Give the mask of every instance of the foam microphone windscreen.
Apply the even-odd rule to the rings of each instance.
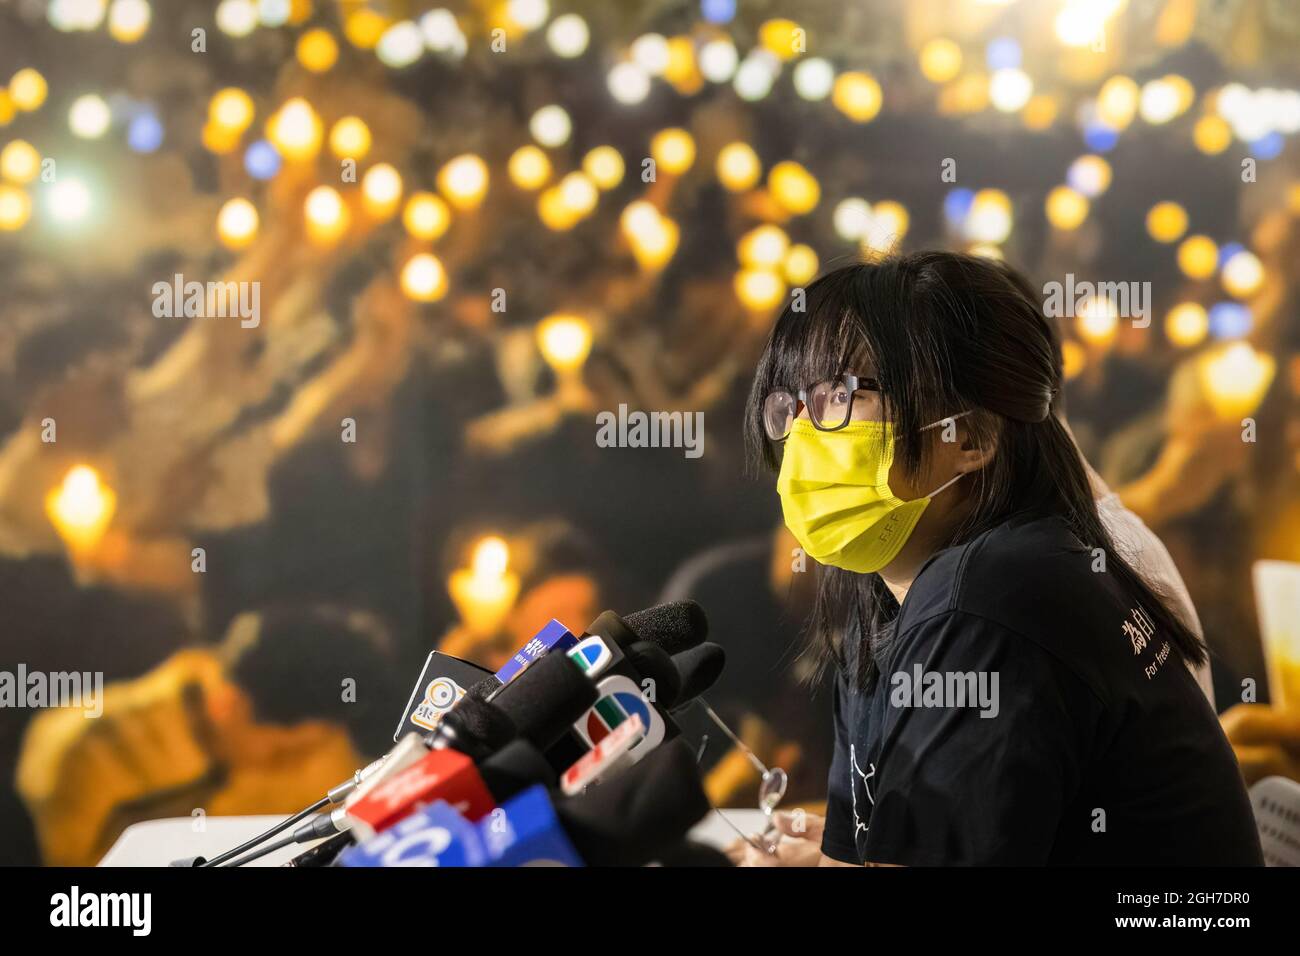
[[[710,642],[705,642],[673,656],[672,660],[680,675],[680,690],[675,706],[681,706],[707,692],[719,678],[725,664],[725,651],[720,645]]]
[[[567,835],[583,860],[590,866],[640,866],[655,860],[658,854],[679,843],[693,825],[710,812],[711,806],[705,794],[692,750],[680,736],[651,751],[637,764],[587,790],[584,794],[557,802],[557,812]]]
[[[494,675],[489,675],[481,680],[469,687],[465,696],[471,698],[479,700],[487,700],[490,696],[502,686],[502,682]]]
[[[477,759],[498,750],[517,737],[519,732],[513,719],[498,706],[466,694],[442,719],[443,732],[452,747]]]
[[[676,705],[681,691],[681,676],[671,657],[661,647],[646,641],[638,641],[628,646],[625,651],[628,662],[641,678],[653,681],[653,697],[650,701],[666,711]],[[648,689],[646,684],[642,683],[643,693]]]
[[[563,653],[553,653],[545,656],[527,668],[492,698],[492,703],[505,712],[514,722],[519,735],[544,752],[567,732],[572,724],[594,704],[598,696],[595,686],[577,666]]]
[[[621,648],[626,648],[640,639],[638,635],[634,632],[618,614],[611,610],[606,610],[596,617],[587,628],[586,633],[599,636]]]
[[[640,639],[656,644],[672,655],[700,644],[708,635],[708,622],[703,610],[696,602],[687,600],[659,605],[628,615],[623,621]]]
[[[489,791],[500,804],[533,785],[554,786],[557,780],[556,775],[541,752],[525,739],[516,739],[478,764],[478,770]]]

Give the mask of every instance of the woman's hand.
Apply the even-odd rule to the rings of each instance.
[[[724,851],[736,866],[766,866],[811,867],[835,863],[821,853],[821,843],[824,826],[824,817],[800,811],[794,812],[780,811],[773,815],[773,823],[780,834],[774,854],[764,853],[743,840],[738,839]]]

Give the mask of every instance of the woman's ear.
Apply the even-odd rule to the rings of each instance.
[[[966,474],[975,472],[987,466],[993,459],[997,451],[999,430],[995,427],[981,427],[986,424],[982,420],[974,428],[958,422],[961,431],[959,451],[956,457],[955,468],[959,473]]]

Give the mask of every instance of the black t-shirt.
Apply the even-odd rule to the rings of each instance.
[[[835,693],[835,753],[831,769],[823,853],[840,861],[916,865],[1166,864],[1260,865],[1260,845],[1240,771],[1215,715],[1172,643],[1115,575],[1094,569],[1095,559],[1059,518],[1019,515],[968,543],[933,555],[917,576],[899,612],[894,635],[879,655],[879,677],[871,688],[856,693],[841,674]]]

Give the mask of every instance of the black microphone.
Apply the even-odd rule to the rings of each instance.
[[[539,784],[551,787],[556,783],[556,776],[542,753],[530,742],[521,738],[511,742],[478,765],[479,772],[487,788],[499,804],[530,787]]]
[[[596,687],[565,653],[557,653],[544,656],[495,693],[490,701],[514,722],[519,735],[541,750],[545,750],[558,741],[566,732],[596,701],[598,696]]]
[[[513,740],[518,736],[518,730],[513,719],[498,706],[467,693],[438,723],[433,732],[426,736],[425,740],[430,749],[449,747],[460,751],[476,761],[481,761]]]
[[[706,692],[715,684],[721,673],[725,664],[726,656],[724,649],[719,645],[711,642],[704,642],[671,657],[680,678],[680,691],[673,706],[677,708],[683,707]]]
[[[479,700],[487,700],[492,694],[503,686],[501,681],[496,678],[492,673],[481,680],[469,687],[466,693],[467,697]]]
[[[654,860],[662,851],[679,843],[691,827],[711,811],[711,804],[705,795],[692,751],[680,737],[648,753],[638,764],[576,796],[557,802],[555,811],[576,852],[590,866],[641,866]]]
[[[658,645],[672,655],[696,646],[707,638],[709,629],[707,617],[698,603],[688,600],[658,605],[629,615],[624,619],[624,623],[638,638]]]
[[[652,702],[665,711],[675,706],[680,698],[682,687],[682,679],[673,659],[661,647],[646,641],[638,641],[628,646],[625,650],[628,662],[641,679],[643,690],[647,680],[653,682]]]

